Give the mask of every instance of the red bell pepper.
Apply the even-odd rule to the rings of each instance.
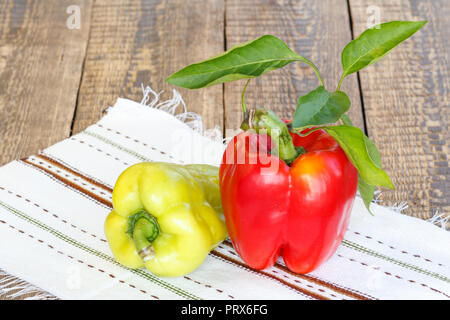
[[[348,224],[357,188],[358,173],[336,141],[323,130],[317,130],[304,137],[288,131],[286,127],[275,121],[267,121],[262,125],[261,117],[253,121],[258,126],[252,129],[268,129],[268,135],[246,131],[235,136],[226,148],[220,168],[220,184],[224,213],[230,237],[236,250],[245,263],[256,269],[262,269],[272,266],[281,254],[289,270],[298,273],[309,273],[333,255],[342,240]],[[274,139],[274,134],[270,130],[279,129],[279,139]],[[280,157],[271,153],[274,148],[278,149]],[[300,149],[304,154],[297,156]]]

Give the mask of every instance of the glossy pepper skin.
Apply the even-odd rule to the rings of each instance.
[[[107,217],[104,228],[109,245],[117,261],[130,268],[138,268],[145,267],[154,274],[160,276],[182,276],[194,270],[202,263],[209,252],[213,248],[226,237],[226,225],[220,218],[221,210],[220,195],[218,183],[218,168],[206,165],[180,165],[164,163],[139,163],[128,168],[119,176],[113,191],[113,210]]]
[[[333,255],[342,240],[347,227],[357,187],[358,173],[336,141],[323,130],[317,130],[304,137],[290,132],[295,147],[304,147],[306,152],[300,156],[289,166],[277,156],[270,154],[271,144],[261,143],[271,139],[267,136],[246,131],[236,136],[228,145],[223,157],[220,169],[220,183],[223,207],[229,234],[235,248],[243,260],[252,268],[263,269],[272,266],[281,254],[289,270],[298,273],[307,273],[312,271]],[[274,165],[279,168],[275,171],[268,169]],[[242,164],[242,154],[246,156]],[[237,161],[240,154],[241,162]]]

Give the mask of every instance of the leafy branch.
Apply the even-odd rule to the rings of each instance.
[[[337,141],[349,159],[359,172],[358,188],[365,204],[368,209],[373,197],[376,186],[394,189],[394,186],[385,171],[381,170],[381,158],[378,150],[373,142],[358,128],[353,126],[350,119],[346,114],[351,104],[347,94],[339,90],[345,77],[362,69],[378,61],[399,44],[410,37],[427,23],[425,21],[391,21],[374,27],[365,31],[358,37],[347,44],[343,50],[341,56],[343,72],[335,92],[330,92],[326,90],[318,68],[309,60],[292,51],[283,41],[271,35],[265,35],[252,41],[238,45],[222,54],[204,61],[190,65],[169,76],[166,81],[175,85],[191,89],[201,88],[221,83],[243,79],[249,79],[246,83],[242,95],[242,112],[247,113],[244,97],[250,79],[257,77],[275,69],[281,68],[292,62],[300,61],[310,66],[317,76],[321,86],[298,98],[297,107],[290,125],[291,131],[300,133],[304,128],[316,127],[307,134],[316,130],[323,129]],[[343,125],[333,126],[328,126],[340,120]]]

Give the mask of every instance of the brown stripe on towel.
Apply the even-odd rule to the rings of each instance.
[[[303,274],[298,274],[289,270],[287,267],[277,262],[273,267],[279,269],[296,277],[312,282],[316,284],[321,285],[330,289],[346,296],[359,300],[377,300],[373,297],[372,296],[348,289],[340,287],[336,284],[330,283],[324,280]],[[230,240],[226,240],[222,243],[229,247],[235,249],[234,248]]]
[[[35,156],[52,164],[62,169],[71,173],[76,176],[77,176],[98,187],[103,189],[108,192],[112,193],[113,189],[91,178],[84,175],[72,168],[70,168],[60,160],[45,154],[41,153],[36,155]]]
[[[306,289],[292,284],[278,277],[264,271],[252,269],[244,263],[241,262],[226,255],[215,250],[212,250],[211,254],[241,267],[249,271],[272,279],[288,287],[297,291],[314,299],[323,300],[331,300],[326,297]]]
[[[102,204],[106,206],[111,209],[112,209],[112,203],[95,194],[64,178],[53,172],[47,168],[43,166],[36,164],[32,162],[27,159],[22,159],[18,161],[20,161],[25,163],[29,165],[43,171],[69,187],[76,190]]]

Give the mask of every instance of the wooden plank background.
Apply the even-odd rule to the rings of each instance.
[[[171,97],[173,87],[165,83],[164,79],[180,67],[216,54],[224,50],[224,4],[223,0],[204,1],[192,0],[162,1],[147,1],[97,0],[95,4],[90,25],[90,36],[78,98],[78,102],[73,125],[73,133],[79,132],[100,119],[103,108],[114,104],[117,97],[125,97],[139,101],[142,99],[141,84],[152,84],[156,90],[164,90],[168,93],[162,97]],[[223,128],[223,94],[221,85],[206,89],[194,91],[176,88],[183,96],[190,110],[202,114],[207,127],[219,126]]]
[[[35,153],[39,149],[49,146],[69,136],[76,103],[83,62],[85,56],[90,26],[90,18],[92,5],[91,1],[75,0],[49,0],[47,1],[0,1],[0,164],[4,164],[14,159]],[[67,14],[65,9],[71,5],[78,5],[82,13],[81,30],[71,30],[66,26]]]
[[[428,24],[410,39],[397,48],[380,62],[360,72],[361,87],[364,104],[368,134],[380,149],[384,166],[396,186],[396,192],[384,192],[381,199],[388,203],[407,201],[408,205],[406,213],[425,219],[436,213],[440,213],[448,216],[450,212],[450,172],[448,164],[450,134],[448,129],[450,122],[449,88],[450,28],[450,3],[446,0],[411,1],[401,0],[385,0],[374,2],[380,5],[382,20],[429,20]],[[365,29],[366,20],[364,16],[367,6],[374,4],[372,0],[350,0],[354,29],[358,35]]]
[[[320,68],[327,88],[333,91],[341,74],[340,53],[345,45],[365,29],[373,9],[379,10],[381,22],[392,20],[429,20],[424,28],[378,63],[346,79],[342,88],[352,100],[351,119],[375,141],[382,155],[384,169],[388,172],[397,187],[395,191],[382,190],[382,204],[391,205],[405,201],[409,207],[403,213],[428,220],[434,214],[450,215],[450,170],[448,165],[449,117],[450,6],[447,0],[299,0],[295,1],[279,0],[166,0],[138,1],[102,0],[0,0],[0,165],[28,155],[82,130],[99,119],[104,109],[114,103],[118,96],[140,101],[142,97],[141,84],[151,84],[156,90],[166,90],[165,96],[170,98],[173,87],[164,82],[165,77],[184,66],[222,52],[233,45],[269,33],[279,37],[298,53],[312,60]],[[287,119],[293,114],[297,97],[318,86],[317,78],[308,66],[296,63],[252,81],[247,91],[247,105],[268,107]],[[202,115],[207,129],[217,126],[226,134],[239,126],[241,119],[240,96],[244,81],[192,91],[180,89],[189,109]],[[65,25],[69,15],[66,11],[70,5],[79,6],[81,15],[80,29],[70,29]]]

